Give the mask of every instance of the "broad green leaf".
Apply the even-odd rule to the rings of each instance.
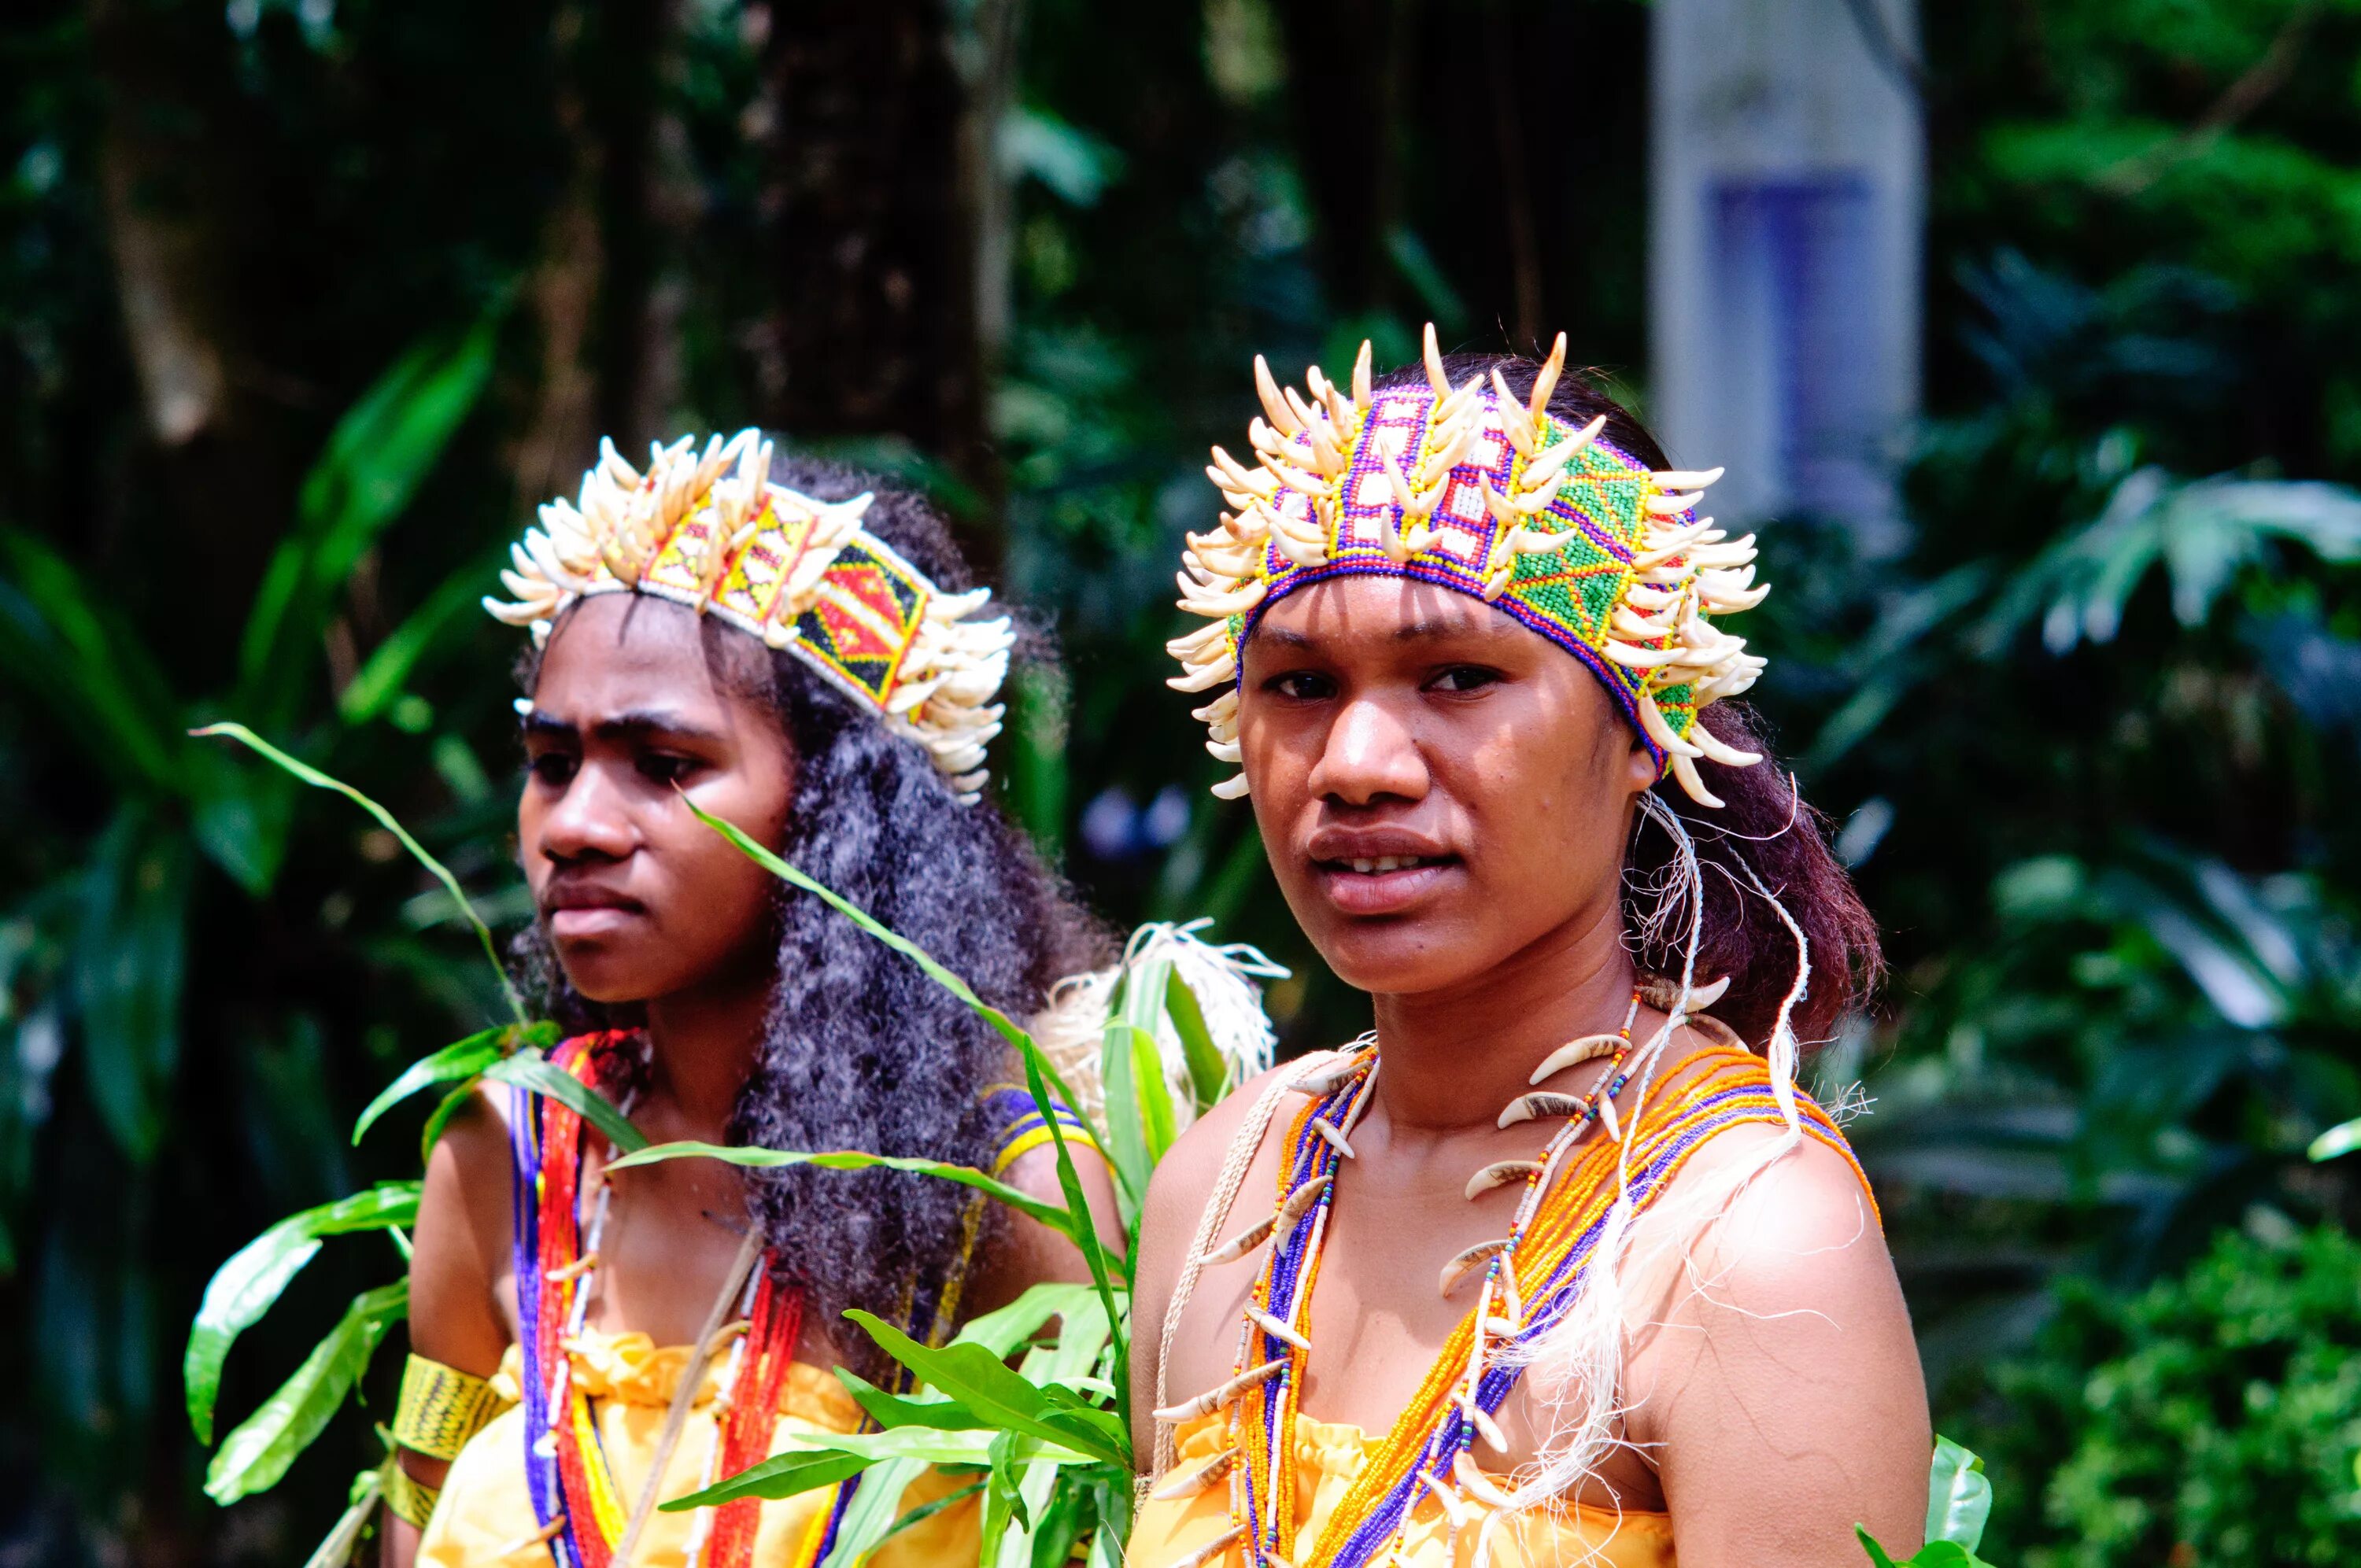
[[[241,639],[238,706],[286,722],[311,661],[296,657],[296,650],[313,644],[337,595],[364,554],[406,508],[489,381],[497,311],[458,339],[442,334],[409,350],[342,417],[300,492],[298,525],[269,565]]]
[[[1068,1319],[1086,1309],[1097,1314],[1097,1321],[1104,1323],[1106,1314],[1092,1286],[1074,1284],[1044,1284],[1031,1287],[1013,1303],[968,1321],[950,1343],[981,1344],[1005,1361],[1055,1317]]]
[[[2361,1117],[2331,1127],[2314,1139],[2308,1148],[2308,1158],[2316,1162],[2335,1158],[2361,1146]]]
[[[1862,1527],[1856,1524],[1856,1534],[1863,1549],[1876,1568],[1896,1568],[1894,1562],[1877,1541]]]
[[[309,785],[340,794],[356,803],[396,838],[415,861],[442,883],[473,927],[520,1027],[532,1023],[500,957],[489,929],[477,913],[452,872],[424,849],[386,808],[352,786],[302,762],[258,737],[242,724],[223,721],[190,731],[195,737],[222,736],[236,740]]]
[[[896,1396],[880,1388],[840,1365],[834,1374],[865,1413],[884,1431],[916,1428],[941,1431],[976,1430],[984,1423],[955,1399],[916,1399]]]
[[[335,1329],[313,1349],[295,1373],[255,1413],[225,1439],[208,1468],[205,1491],[215,1502],[224,1506],[274,1486],[298,1454],[320,1434],[365,1370],[386,1329],[407,1310],[408,1284],[405,1279],[357,1296]]]
[[[1128,1445],[1109,1442],[1105,1433],[1056,1408],[1038,1389],[982,1346],[954,1343],[939,1349],[925,1346],[873,1314],[854,1309],[845,1315],[863,1328],[887,1354],[946,1396],[960,1400],[997,1431],[1020,1432],[1115,1464],[1129,1464]]]
[[[1026,1462],[1039,1443],[1028,1434],[1014,1431],[995,1431],[989,1443],[989,1469],[980,1535],[996,1562],[1003,1561],[999,1554],[1013,1549],[1025,1551],[1031,1530],[1031,1515],[1020,1489],[1025,1476]]]
[[[445,1096],[430,1115],[422,1132],[420,1155],[422,1167],[430,1161],[434,1149],[453,1118],[460,1113],[478,1091],[482,1080],[480,1076],[463,1080]]]
[[[187,840],[138,805],[126,806],[94,848],[83,874],[71,971],[88,1091],[119,1147],[135,1163],[145,1164],[158,1146],[177,1068],[192,867]]]
[[[329,1235],[414,1225],[423,1184],[417,1180],[383,1182],[368,1190],[284,1218],[236,1253],[215,1272],[203,1295],[184,1355],[183,1373],[188,1411],[199,1442],[211,1444],[220,1374],[235,1338],[262,1317]]]
[[[1194,1110],[1202,1115],[1229,1091],[1228,1066],[1212,1039],[1200,1003],[1176,968],[1168,975],[1166,988],[1166,1012],[1180,1040],[1190,1078]]]
[[[775,1500],[834,1484],[863,1473],[873,1461],[861,1455],[834,1452],[783,1453],[701,1490],[659,1503],[660,1511],[677,1512],[722,1504],[744,1497]]]
[[[603,1096],[535,1051],[522,1051],[505,1058],[482,1073],[481,1080],[520,1086],[569,1106],[599,1130],[615,1146],[630,1154],[648,1147],[646,1138]]]
[[[359,1117],[350,1136],[357,1146],[375,1122],[400,1102],[430,1086],[476,1077],[523,1045],[545,1049],[556,1043],[556,1025],[545,1022],[520,1029],[513,1025],[500,1025],[476,1033],[440,1049],[413,1063],[371,1102]]]
[[[32,699],[47,705],[66,733],[76,736],[90,762],[122,784],[177,795],[181,791],[177,709],[169,686],[136,630],[109,613],[108,601],[66,559],[33,535],[0,528],[0,676],[10,678]]]
[[[848,1433],[805,1430],[785,1435],[785,1452],[803,1453],[836,1453],[857,1456],[874,1464],[906,1458],[918,1459],[933,1465],[982,1467],[987,1464],[994,1431],[986,1427],[949,1431],[914,1427],[893,1431]],[[1083,1457],[1065,1447],[1054,1450],[1062,1457],[1078,1462]]]
[[[478,603],[485,585],[495,575],[481,562],[472,560],[450,575],[405,620],[378,644],[337,696],[338,713],[346,724],[357,726],[383,714],[403,693],[413,671],[446,625]]]
[[[909,1157],[885,1157],[853,1151],[798,1152],[747,1146],[723,1146],[689,1140],[641,1147],[611,1165],[616,1169],[680,1158],[711,1158],[744,1168],[763,1168],[806,1166],[841,1170],[892,1169],[938,1178],[978,1190],[1061,1233],[1071,1234],[1068,1212],[1034,1198],[973,1168]]]
[[[1161,1051],[1154,1034],[1148,1028],[1134,1027],[1130,1032],[1134,1086],[1140,1132],[1146,1145],[1150,1172],[1177,1138],[1176,1117],[1164,1071]]]
[[[1137,1029],[1116,1017],[1105,1024],[1102,1037],[1101,1069],[1107,1141],[1105,1151],[1128,1210],[1137,1213],[1144,1201],[1153,1160],[1143,1135],[1139,1091],[1136,1080],[1137,1053],[1131,1046]]]
[[[1979,1546],[1993,1504],[1992,1487],[1981,1457],[1950,1439],[1938,1435],[1930,1471],[1929,1499],[1925,1534],[1927,1541],[1953,1541],[1972,1552]]]

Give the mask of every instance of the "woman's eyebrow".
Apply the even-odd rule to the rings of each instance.
[[[590,734],[600,740],[640,740],[654,736],[694,742],[720,743],[728,738],[720,731],[692,721],[676,712],[660,709],[631,710],[597,719],[588,727]],[[522,718],[521,728],[527,737],[566,742],[577,741],[583,728],[535,707]]]

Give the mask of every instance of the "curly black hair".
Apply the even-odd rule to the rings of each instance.
[[[782,855],[961,974],[984,1001],[1019,1018],[1040,1008],[1057,979],[1113,960],[1110,940],[991,801],[963,806],[928,754],[814,673],[798,658],[708,620],[705,645],[718,673],[774,710],[795,762],[794,791]],[[758,1065],[739,1094],[730,1133],[734,1142],[790,1150],[852,1149],[990,1167],[996,1134],[983,1096],[1017,1070],[1001,1036],[917,968],[813,897],[782,885],[776,907],[778,969]],[[873,1367],[875,1350],[841,1315],[850,1307],[923,1324],[951,1277],[969,1238],[970,1193],[947,1182],[887,1171],[847,1172],[790,1168],[752,1174],[749,1206],[768,1238],[781,1282],[799,1287],[849,1364]],[[972,574],[937,512],[920,496],[840,464],[783,455],[773,464],[774,482],[829,501],[873,492],[863,523],[947,592],[972,587]],[[517,942],[519,969],[541,989],[550,1014],[570,1031],[632,1024],[627,1010],[601,1008],[571,991],[537,922]],[[1035,669],[1055,659],[1045,637],[1028,630],[1017,653]],[[988,1246],[1000,1220],[991,1211],[977,1245]],[[522,673],[529,694],[538,663],[529,657]]]

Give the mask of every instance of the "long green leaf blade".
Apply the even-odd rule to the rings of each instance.
[[[536,1052],[525,1051],[505,1058],[480,1075],[483,1080],[512,1084],[560,1102],[577,1112],[626,1154],[646,1149],[648,1141],[607,1098]]]
[[[1106,1434],[1055,1408],[1038,1388],[982,1347],[954,1343],[939,1349],[925,1346],[874,1315],[856,1309],[847,1312],[888,1354],[939,1391],[961,1401],[998,1431],[1021,1432],[1119,1464],[1132,1462],[1126,1447],[1109,1442]]]
[[[544,1047],[555,1044],[555,1027],[544,1023],[519,1032],[513,1025],[500,1025],[471,1035],[414,1062],[371,1102],[357,1120],[350,1138],[357,1146],[371,1126],[392,1107],[412,1095],[432,1086],[477,1076],[497,1063],[521,1042]]]
[[[183,1373],[188,1412],[199,1442],[211,1444],[220,1375],[235,1338],[262,1317],[329,1235],[414,1225],[423,1183],[411,1180],[382,1183],[363,1192],[284,1218],[236,1253],[215,1272],[203,1295],[184,1355]]]
[[[885,1157],[856,1151],[783,1151],[742,1146],[728,1146],[686,1140],[640,1148],[611,1164],[610,1170],[681,1158],[710,1158],[743,1168],[766,1168],[809,1166],[840,1170],[891,1169],[949,1180],[983,1192],[1066,1234],[1071,1232],[1070,1218],[1064,1211],[1045,1203],[973,1168],[911,1157]]]
[[[674,1512],[717,1506],[743,1497],[776,1500],[850,1478],[868,1469],[874,1461],[861,1455],[829,1452],[814,1453],[794,1453],[776,1456],[706,1488],[658,1504],[661,1511]]]
[[[337,1325],[260,1409],[225,1439],[208,1469],[205,1490],[215,1502],[224,1506],[274,1486],[298,1454],[317,1438],[364,1372],[385,1330],[407,1310],[408,1283],[404,1280],[357,1296]]]
[[[337,793],[359,806],[397,839],[414,860],[443,883],[477,934],[479,943],[521,1028],[532,1023],[500,956],[489,928],[476,911],[453,873],[418,842],[390,811],[357,789],[303,762],[260,738],[242,724],[223,721],[189,731],[195,737],[222,736],[237,740],[307,784]]]

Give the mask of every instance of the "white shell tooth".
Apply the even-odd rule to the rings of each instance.
[[[1626,1037],[1620,1034],[1595,1034],[1581,1037],[1557,1048],[1538,1066],[1528,1082],[1537,1085],[1559,1072],[1584,1062],[1611,1054],[1626,1046]]]
[[[1540,1162],[1530,1160],[1506,1160],[1493,1163],[1479,1169],[1471,1177],[1465,1190],[1466,1197],[1471,1201],[1488,1191],[1512,1181],[1537,1175],[1543,1169]]]
[[[1201,1255],[1200,1266],[1211,1266],[1235,1261],[1262,1245],[1274,1233],[1275,1216],[1266,1218],[1221,1245]]]
[[[1498,1118],[1497,1125],[1503,1129],[1521,1122],[1549,1117],[1571,1116],[1580,1113],[1587,1102],[1583,1097],[1550,1091],[1537,1091],[1514,1099]]]
[[[1315,1117],[1312,1124],[1313,1130],[1329,1144],[1342,1158],[1349,1159],[1355,1157],[1354,1150],[1343,1132],[1325,1120]]]
[[[1275,1225],[1290,1226],[1304,1214],[1323,1191],[1327,1190],[1334,1179],[1330,1176],[1324,1175],[1305,1182],[1292,1191],[1275,1213]]]
[[[1231,1528],[1184,1557],[1175,1561],[1171,1568],[1202,1568],[1240,1542],[1245,1533],[1245,1526],[1239,1525]]]
[[[1237,1375],[1220,1385],[1180,1404],[1154,1410],[1156,1420],[1177,1423],[1185,1422],[1218,1409],[1246,1390],[1265,1381],[1287,1365],[1287,1361],[1283,1358],[1273,1360]]]
[[[1440,1293],[1447,1298],[1474,1271],[1488,1262],[1492,1257],[1504,1252],[1511,1245],[1512,1238],[1504,1237],[1478,1244],[1465,1250],[1444,1265],[1439,1275]]]
[[[1246,1315],[1261,1331],[1298,1349],[1308,1352],[1312,1349],[1310,1342],[1300,1332],[1274,1315],[1250,1306],[1246,1310]]]
[[[1159,1500],[1177,1500],[1195,1495],[1224,1477],[1239,1454],[1237,1448],[1234,1446],[1214,1454],[1190,1470],[1175,1470],[1151,1490],[1150,1496]]]

